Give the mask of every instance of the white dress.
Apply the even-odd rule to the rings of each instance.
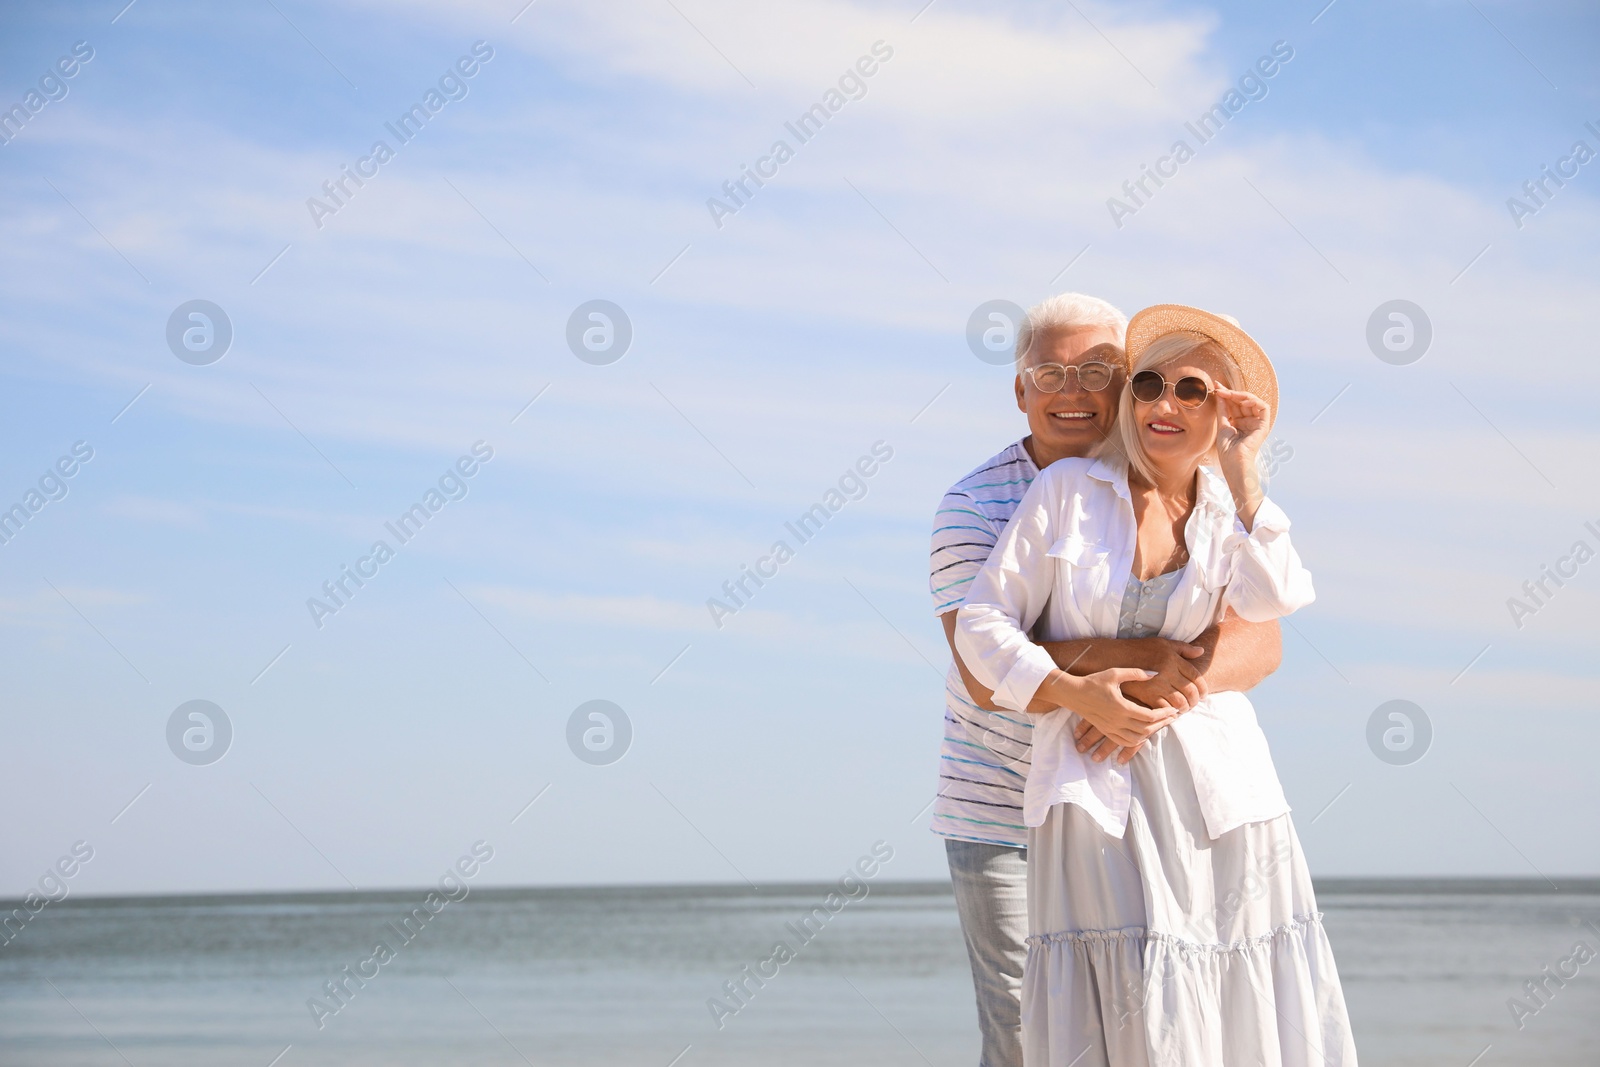
[[[1130,763],[1132,799],[1124,835],[1113,838],[1079,804],[1057,803],[1029,833],[1028,900],[1030,933],[1023,987],[1023,1056],[1027,1067],[1355,1067],[1356,1056],[1342,991],[1299,842],[1288,814],[1236,827],[1213,839],[1208,833],[1185,749],[1170,729],[1156,734]],[[1142,637],[1157,633],[1180,571],[1143,582],[1129,579],[1117,631],[1119,637]]]

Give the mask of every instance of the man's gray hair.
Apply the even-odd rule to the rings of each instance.
[[[1068,292],[1049,297],[1028,310],[1026,318],[1018,329],[1015,353],[1015,366],[1019,373],[1024,369],[1026,358],[1037,333],[1052,330],[1074,330],[1099,327],[1109,328],[1114,332],[1119,346],[1124,342],[1128,317],[1106,300],[1080,293]]]

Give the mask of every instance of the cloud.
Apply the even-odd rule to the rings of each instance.
[[[102,510],[111,517],[144,523],[178,526],[193,529],[204,529],[206,525],[205,509],[188,502],[125,494],[121,494],[106,502]]]
[[[990,9],[981,14],[948,9],[911,21],[912,9],[821,0],[763,8],[722,0],[667,5],[631,0],[599,9],[576,5],[532,9],[505,35],[494,33],[504,19],[503,5],[486,0],[443,8],[418,0],[401,5],[370,1],[352,6],[392,15],[398,6],[461,36],[484,35],[563,67],[565,75],[605,87],[621,77],[718,101],[789,95],[810,101],[876,40],[884,40],[914,67],[892,105],[910,116],[991,118],[998,111],[1028,111],[1066,100],[1089,121],[1109,128],[1161,105],[1163,92],[1218,91],[1220,79],[1202,68],[1204,36],[1216,20],[1207,14],[1140,18],[1110,6],[1083,5],[1095,22],[1077,13]],[[1150,88],[1139,71],[1148,70],[1161,88]],[[1096,25],[1116,38],[1111,46]]]
[[[800,613],[766,608],[751,604],[722,619],[722,628],[714,627],[705,604],[668,601],[649,594],[626,595],[555,593],[533,588],[474,584],[463,589],[475,603],[492,605],[560,631],[579,626],[665,631],[683,635],[706,647],[720,648],[722,657],[739,655],[735,650],[747,642],[788,650],[803,647],[821,660],[837,657],[880,664],[925,664],[925,656],[907,644],[866,607],[850,603],[838,614]]]
[[[21,596],[0,597],[0,623],[31,629],[56,630],[66,626],[82,626],[82,621],[73,610],[136,607],[153,603],[153,597],[130,590],[98,586],[58,585],[59,592],[46,586]]]
[[[708,617],[701,606],[666,601],[651,595],[554,594],[539,590],[504,586],[472,585],[468,591],[474,600],[498,606],[523,616],[558,625],[567,622],[677,631],[705,629]]]

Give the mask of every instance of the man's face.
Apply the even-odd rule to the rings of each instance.
[[[1025,372],[1016,378],[1015,387],[1019,409],[1026,414],[1038,461],[1042,467],[1059,458],[1087,456],[1110,435],[1116,415],[1117,403],[1125,378],[1123,353],[1113,330],[1107,326],[1078,329],[1041,331],[1035,337],[1026,360]],[[1097,391],[1085,389],[1077,371],[1066,372],[1066,384],[1058,393],[1041,390],[1029,369],[1052,363],[1075,368],[1090,362],[1108,363],[1114,371],[1109,385]]]

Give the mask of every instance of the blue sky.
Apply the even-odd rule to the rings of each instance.
[[[1518,230],[1504,202],[1600,122],[1593,9],[1574,4],[1015,5],[803,3],[774,10],[723,2],[495,3],[186,4],[141,0],[2,16],[0,98],[8,107],[79,40],[95,55],[0,153],[3,401],[0,495],[9,505],[80,439],[95,455],[0,554],[7,752],[0,891],[18,891],[80,838],[98,849],[76,886],[105,893],[423,884],[479,837],[500,849],[485,877],[502,884],[829,878],[880,837],[896,845],[895,877],[943,877],[943,854],[922,813],[934,789],[945,651],[925,587],[929,521],[943,488],[1022,432],[1006,371],[973,358],[962,331],[977,304],[1081,288],[1128,308],[1182,301],[1236,314],[1275,358],[1283,389],[1276,433],[1294,452],[1273,482],[1321,595],[1285,632],[1286,662],[1256,698],[1316,873],[1558,875],[1598,870],[1593,565],[1517,629],[1505,601],[1600,522],[1592,350],[1599,162],[1589,164]],[[495,457],[343,610],[316,629],[304,604],[480,439]],[[716,629],[704,604],[879,440],[894,456],[745,609]],[[1295,53],[1254,100],[1118,230],[1105,203],[1280,40]],[[453,101],[319,229],[305,204],[480,40],[495,51]],[[720,229],[705,204],[879,40],[894,50],[853,100]],[[236,331],[230,352],[209,367],[179,362],[163,341],[168,315],[197,297],[223,306]],[[590,699],[614,700],[633,721],[632,749],[609,767],[583,764],[565,746],[567,716]],[[1391,698],[1421,704],[1436,734],[1421,762],[1393,768],[1366,749],[1367,717]],[[167,716],[193,698],[224,707],[235,737],[220,763],[189,767],[165,747]],[[625,308],[635,340],[620,362],[593,367],[566,349],[567,316],[596,297]],[[1424,307],[1435,339],[1419,363],[1392,367],[1366,347],[1368,315],[1396,297]]]

